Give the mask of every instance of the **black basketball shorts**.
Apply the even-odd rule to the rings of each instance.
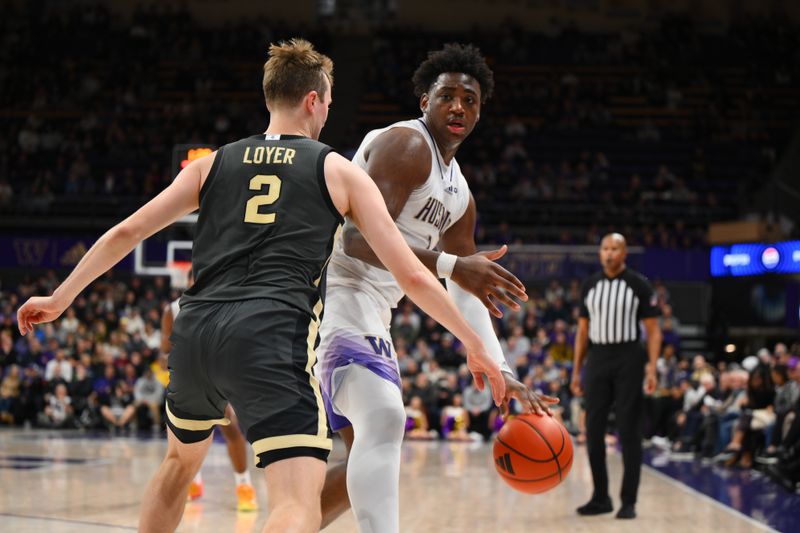
[[[183,307],[175,321],[171,338],[172,350],[169,356],[170,383],[167,389],[167,424],[182,443],[201,442],[212,433],[214,425],[231,423],[224,416],[225,407],[230,402],[256,455],[256,466],[264,467],[273,462],[292,457],[309,456],[326,461],[332,445],[318,380],[313,372],[320,306],[315,317],[275,300],[255,299],[235,302],[193,302]]]

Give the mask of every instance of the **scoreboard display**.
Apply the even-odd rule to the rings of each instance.
[[[208,144],[178,144],[173,147],[172,163],[173,177],[177,176],[178,173],[190,163],[195,160],[210,154],[216,149],[216,146]]]

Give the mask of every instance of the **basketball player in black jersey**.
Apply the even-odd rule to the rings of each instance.
[[[488,378],[497,404],[506,392],[500,370],[439,283],[411,252],[387,211],[377,187],[363,171],[316,140],[326,120],[331,99],[332,61],[314,50],[308,41],[295,40],[270,47],[270,58],[264,66],[263,90],[271,118],[266,133],[240,140],[188,165],[162,193],[101,237],[51,297],[32,297],[18,311],[19,331],[25,336],[36,324],[56,320],[86,286],[128,254],[136,244],[190,212],[200,208],[192,259],[197,281],[181,300],[182,310],[174,324],[167,405],[169,431],[167,456],[145,492],[138,529],[144,532],[174,531],[179,524],[190,484],[210,446],[213,425],[228,423],[223,410],[230,401],[265,473],[269,497],[269,513],[264,532],[309,532],[318,530],[321,518],[320,499],[331,442],[318,382],[313,372],[325,265],[344,215],[350,217],[407,294],[422,308],[460,338],[468,350],[468,366],[480,385],[484,373]]]

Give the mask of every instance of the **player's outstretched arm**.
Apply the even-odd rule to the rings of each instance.
[[[441,244],[443,251],[459,256],[452,275],[447,281],[448,292],[469,324],[481,337],[490,356],[500,364],[506,384],[506,394],[503,411],[508,411],[508,402],[515,398],[525,413],[552,414],[548,404],[558,403],[558,399],[534,392],[515,378],[515,374],[508,365],[494,329],[489,313],[502,316],[494,302],[499,301],[515,309],[519,307],[510,297],[509,293],[523,300],[527,300],[524,286],[514,275],[495,263],[508,250],[505,246],[491,252],[477,253],[474,237],[477,211],[474,199],[470,195],[470,203],[464,215],[442,236]]]
[[[464,343],[468,353],[468,366],[479,388],[483,387],[483,373],[489,378],[495,402],[499,405],[505,395],[505,384],[498,364],[488,355],[481,339],[466,322],[452,300],[438,281],[411,251],[391,218],[378,188],[365,172],[339,155],[331,152],[325,159],[325,177],[334,204],[341,214],[351,218],[383,264],[387,266],[408,296],[427,313],[451,331]]]
[[[31,331],[34,324],[48,322],[56,319],[88,284],[112,267],[133,250],[136,244],[172,223],[179,218],[197,209],[202,181],[210,169],[216,153],[197,160],[188,165],[165,190],[126,219],[109,230],[91,247],[65,281],[49,297],[31,297],[17,312],[19,332],[24,335]]]

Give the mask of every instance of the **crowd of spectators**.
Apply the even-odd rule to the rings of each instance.
[[[57,321],[36,328],[33,334],[21,338],[16,327],[16,309],[28,296],[50,293],[60,281],[54,271],[0,291],[0,423],[53,428],[163,431],[164,393],[168,381],[167,354],[161,353],[161,311],[180,294],[162,277],[133,277],[124,281],[111,271],[90,286]],[[800,381],[800,343],[788,349],[783,343],[738,362],[708,362],[704,356],[681,357],[678,319],[672,315],[668,291],[659,283],[656,290],[662,314],[660,324],[664,333],[663,353],[658,361],[659,384],[656,393],[647,398],[646,437],[679,459],[688,453],[750,468],[758,460],[784,479],[798,480],[797,462],[800,449]],[[422,313],[409,301],[403,300],[392,318],[392,335],[402,379],[402,392],[407,411],[407,436],[411,439],[487,440],[504,422],[487,389],[481,392],[472,384],[459,343],[437,323]],[[494,322],[506,360],[519,379],[530,388],[561,399],[553,412],[582,443],[585,439],[581,400],[572,396],[569,385],[580,296],[580,282],[553,280],[544,287],[529,289],[529,299],[519,311],[508,311]]]
[[[772,351],[765,347],[738,363],[718,362],[712,365],[703,355],[697,355],[691,360],[678,358],[673,350],[667,347],[658,362],[658,385],[656,393],[647,399],[648,437],[653,445],[669,451],[672,459],[700,459],[707,462],[717,462],[729,467],[751,468],[757,465],[792,491],[800,481],[800,356],[800,345],[796,344],[789,349],[784,343],[777,343]]]
[[[36,279],[25,279],[13,290],[0,292],[0,418],[4,423],[52,428],[123,429],[137,428],[143,430],[163,428],[162,419],[165,388],[168,382],[166,359],[160,352],[160,321],[163,306],[179,294],[171,290],[163,278],[134,278],[128,282],[118,281],[111,272],[95,283],[55,322],[37,327],[35,333],[21,338],[16,327],[16,308],[30,296],[51,293],[59,281],[54,272]]]
[[[635,243],[668,248],[690,248],[704,245],[707,223],[740,215],[740,199],[760,187],[795,128],[795,104],[800,74],[795,63],[797,34],[788,22],[746,19],[731,25],[725,34],[703,35],[688,18],[666,18],[656,27],[596,36],[559,24],[542,33],[530,33],[510,21],[499,35],[491,32],[449,36],[400,29],[376,39],[364,86],[370,100],[359,119],[378,126],[389,108],[399,116],[418,114],[409,81],[416,65],[445,39],[476,42],[491,60],[496,80],[495,97],[486,105],[467,152],[458,154],[479,205],[488,243],[499,242],[495,233],[503,225],[517,228],[516,239],[558,243],[596,243],[595,236],[614,224],[627,223],[626,233]],[[783,50],[786,55],[776,58],[776,50]],[[595,224],[601,228],[587,232]]]
[[[254,17],[233,27],[206,28],[195,22],[185,7],[168,4],[139,5],[130,21],[122,21],[103,4],[63,6],[5,2],[0,20],[0,59],[5,67],[0,72],[0,212],[51,212],[71,201],[91,202],[93,196],[104,199],[93,206],[98,213],[110,202],[118,217],[120,208],[133,209],[163,189],[174,177],[170,156],[173,144],[194,142],[221,145],[265,129],[266,118],[259,77],[269,43],[303,34],[323,50],[329,49],[327,33],[276,20]],[[78,216],[87,216],[85,208]]]
[[[789,134],[782,125],[791,115],[781,106],[798,86],[797,33],[788,21],[750,20],[731,26],[726,34],[702,35],[687,19],[671,18],[653,30],[596,35],[557,25],[542,33],[527,32],[510,23],[497,30],[454,34],[433,34],[407,29],[384,29],[372,38],[372,54],[362,80],[351,80],[366,102],[396,104],[395,118],[415,116],[419,111],[410,86],[411,73],[427,51],[454,39],[478,44],[486,53],[496,73],[497,89],[460,160],[480,206],[480,242],[528,242],[593,243],[610,227],[631,226],[624,229],[632,243],[671,248],[703,246],[707,223],[741,215],[739,201],[763,182]],[[324,51],[331,54],[336,40],[323,24],[309,28],[259,17],[215,28],[199,25],[184,8],[165,5],[139,6],[129,21],[123,21],[104,5],[36,8],[37,4],[10,4],[0,22],[0,57],[8,67],[0,75],[0,212],[46,212],[85,217],[88,210],[73,205],[93,201],[91,213],[116,218],[159,191],[174,177],[168,150],[176,143],[199,142],[221,145],[263,128],[266,119],[256,77],[263,62],[267,42],[302,34]],[[367,129],[385,125],[389,118],[367,124],[359,117],[331,116],[355,125],[338,149],[353,149]],[[55,42],[60,49],[58,60],[50,51]]]

